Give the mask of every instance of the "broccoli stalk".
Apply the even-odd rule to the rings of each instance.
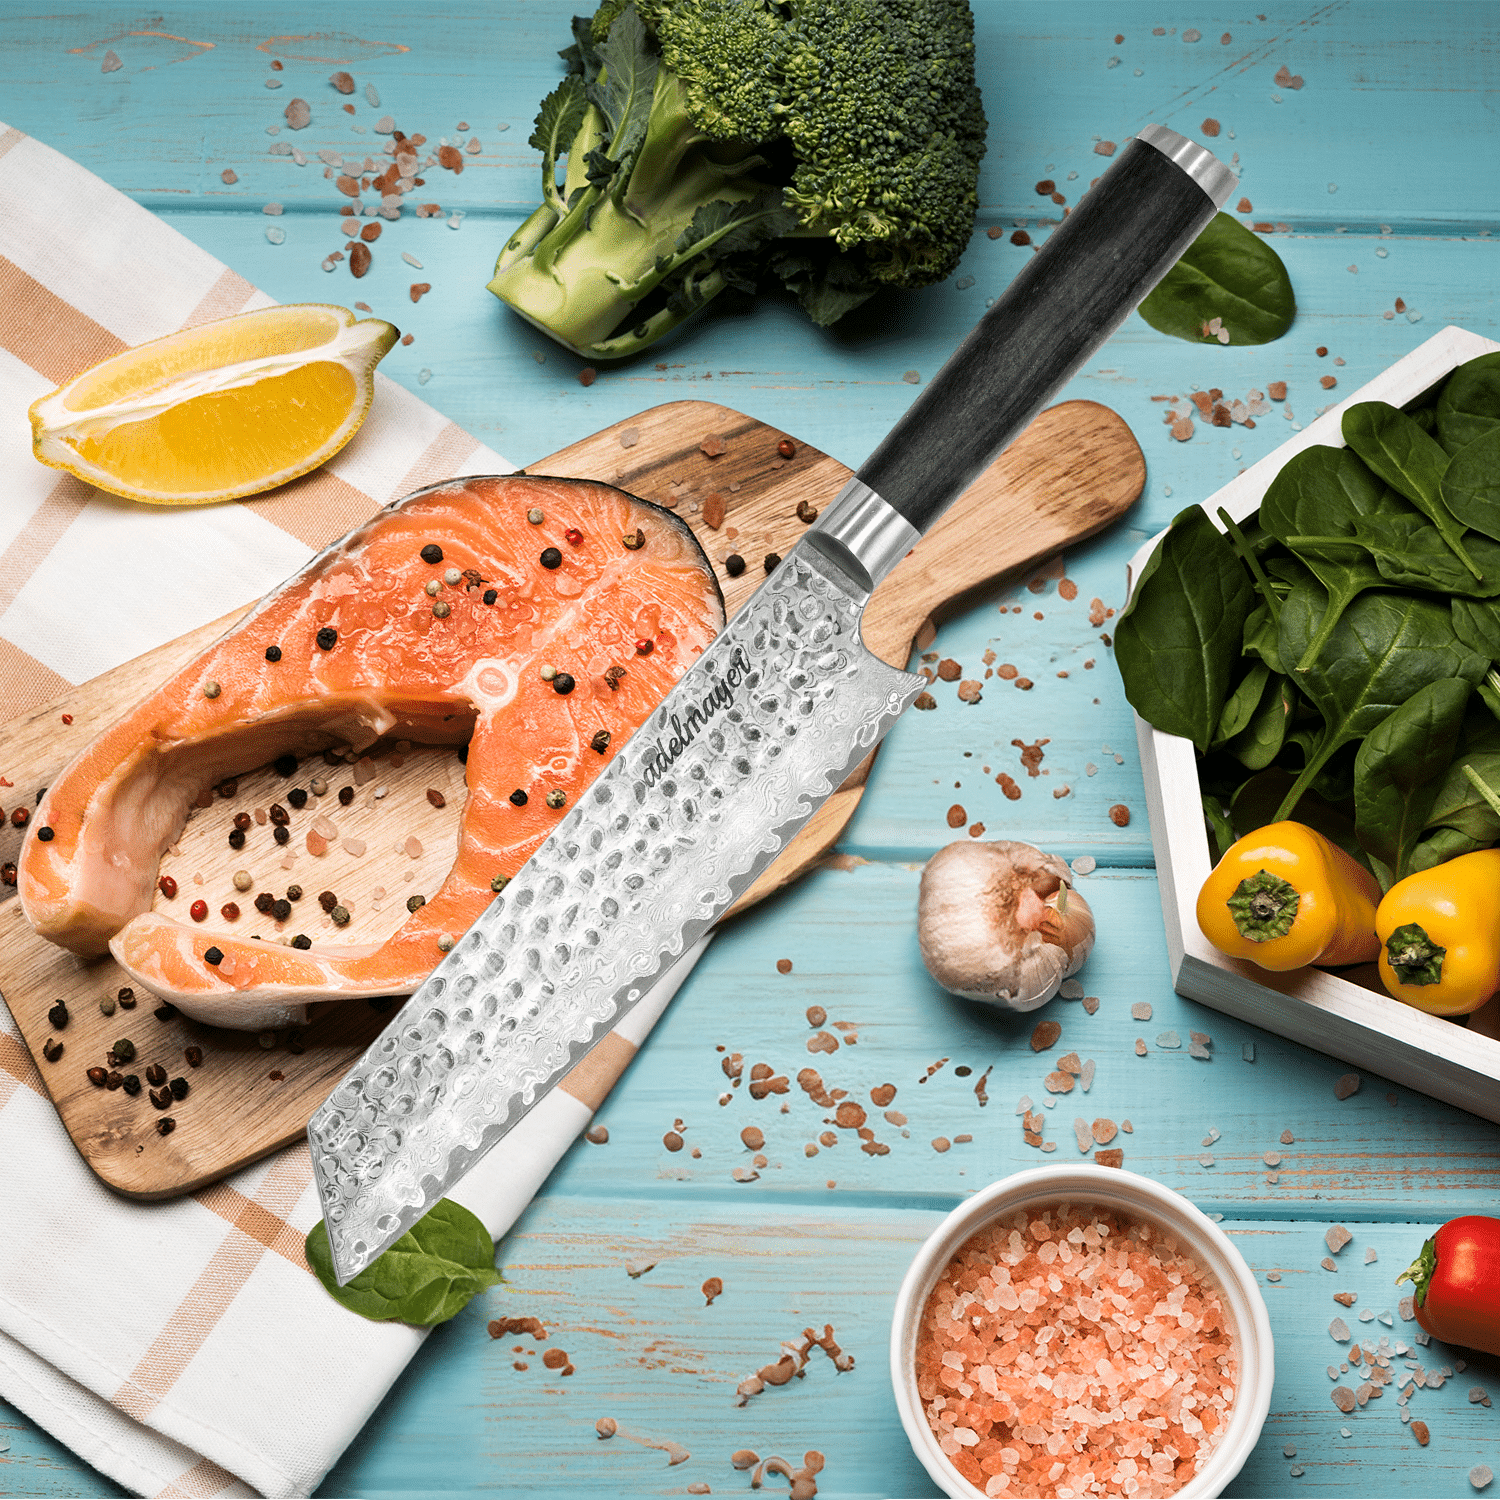
[[[593,18],[575,18],[568,77],[543,102],[529,143],[542,153],[543,201],[507,242],[488,289],[548,335],[586,358],[620,358],[649,346],[729,286],[754,293],[769,272],[794,292],[813,321],[828,325],[883,285],[918,286],[942,279],[954,268],[972,229],[985,124],[973,78],[971,19],[965,0],[607,0]]]

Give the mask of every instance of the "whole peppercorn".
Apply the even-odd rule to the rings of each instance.
[[[299,934],[293,937],[290,947],[300,950],[306,950],[311,948],[312,944],[310,938],[303,934]]]
[[[209,909],[206,900],[198,899],[191,904],[189,915],[195,922],[202,922],[207,918]]]
[[[446,618],[451,614],[451,606],[445,601],[440,600],[432,606],[432,613],[434,617],[439,619]]]
[[[548,808],[555,810],[562,808],[566,801],[566,795],[559,789],[552,789],[546,795],[545,802]]]
[[[330,912],[339,904],[335,893],[329,890],[324,890],[318,897],[319,904],[325,912]]]
[[[555,692],[561,695],[568,695],[573,691],[576,685],[575,680],[569,673],[561,672],[555,676],[552,684]]]
[[[180,1101],[186,1097],[190,1091],[190,1084],[184,1077],[178,1077],[171,1080],[169,1088],[173,1098]]]
[[[444,556],[442,548],[436,544],[430,543],[423,546],[420,552],[420,556],[423,561],[430,564],[436,564],[441,562]]]
[[[167,1082],[167,1074],[165,1068],[159,1063],[154,1063],[145,1070],[145,1081],[153,1087],[158,1088]]]
[[[623,545],[630,550],[639,550],[645,545],[645,535],[642,529],[638,528],[634,532],[622,534]]]
[[[315,638],[317,646],[324,651],[331,650],[337,644],[338,632],[334,627],[324,627],[318,630]]]
[[[777,443],[777,451],[780,456],[785,459],[790,459],[794,457],[797,451],[795,445],[791,440],[784,438]]]
[[[107,1074],[106,1081],[106,1086],[111,1092],[120,1089],[123,1085],[124,1077],[118,1070],[112,1070]]]
[[[241,811],[235,815],[233,822],[235,828],[241,831],[248,831],[252,825],[252,816],[247,812]]]
[[[223,920],[232,922],[237,920],[241,914],[240,908],[236,902],[226,902],[220,909],[220,914]]]
[[[25,827],[31,816],[29,809],[21,806],[14,809],[10,816],[11,823],[18,828]]]
[[[300,810],[306,806],[309,794],[305,788],[293,788],[287,794],[289,802],[294,809]]]
[[[509,795],[509,801],[517,807],[524,807],[528,801],[527,793],[522,789],[518,788]]]
[[[48,1015],[49,1022],[54,1028],[59,1029],[66,1027],[69,1021],[69,1012],[64,1000],[58,1000],[49,1008]]]
[[[172,1102],[172,1095],[168,1088],[149,1090],[149,1099],[153,1106],[159,1110],[164,1110],[170,1107]]]
[[[485,605],[490,606],[494,605],[498,597],[497,590],[491,588],[485,590],[482,597],[482,601]]]
[[[745,559],[737,553],[732,553],[725,558],[725,572],[731,577],[739,577],[744,573],[746,566]]]
[[[48,1038],[43,1045],[43,1056],[49,1062],[55,1062],[63,1055],[64,1044],[55,1038]]]
[[[89,1067],[86,1073],[89,1082],[98,1089],[106,1086],[107,1072],[105,1068],[99,1066]]]
[[[176,1125],[175,1119],[169,1116],[158,1120],[156,1123],[156,1129],[158,1134],[163,1137],[169,1135],[175,1129]]]
[[[49,826],[43,826],[37,830],[37,837],[39,841],[44,843],[52,841],[55,836],[55,831]]]
[[[274,896],[268,892],[261,892],[256,896],[254,904],[257,911],[264,915],[270,914],[275,902]]]
[[[128,986],[119,988],[116,997],[121,1008],[127,1010],[135,1008],[137,1001],[133,989]]]
[[[303,891],[300,885],[293,884],[288,886],[286,893],[286,899],[294,902],[302,899]]]
[[[492,892],[501,892],[509,883],[510,877],[501,874],[497,874],[492,878],[491,885]]]
[[[611,740],[611,733],[606,729],[599,729],[593,736],[590,742],[591,749],[602,755],[607,749]]]
[[[203,1059],[203,1053],[201,1048],[195,1045],[191,1045],[185,1049],[184,1056],[187,1063],[194,1068],[201,1066]]]
[[[544,512],[539,508],[533,507],[528,510],[527,515],[527,519],[530,524],[537,525],[542,524],[545,519]]]
[[[347,908],[341,904],[337,904],[332,909],[329,914],[331,920],[335,926],[341,927],[347,925],[351,919],[351,915]]]
[[[274,841],[279,845],[286,845],[290,839],[290,830],[284,825],[275,825],[273,832]]]
[[[764,570],[767,575],[771,574],[780,563],[782,559],[780,555],[774,552],[770,552],[766,554],[764,561]]]
[[[99,1007],[101,1014],[107,1017],[113,1015],[116,1010],[116,1001],[113,997],[105,996],[99,1001]]]
[[[158,880],[157,885],[162,895],[169,899],[174,898],[179,890],[176,880],[168,875],[163,875]]]
[[[203,956],[204,962],[212,966],[218,966],[223,960],[223,951],[216,946],[210,946],[205,952]]]
[[[110,1058],[111,1063],[127,1063],[135,1059],[136,1053],[136,1047],[132,1040],[125,1038],[117,1041],[111,1049]]]
[[[254,882],[250,872],[243,870],[239,870],[234,873],[233,884],[236,890],[243,892],[250,890]]]
[[[142,1081],[138,1075],[132,1073],[124,1076],[122,1086],[125,1093],[133,1097],[138,1095],[142,1090]]]
[[[204,683],[202,689],[204,697],[210,699],[215,699],[220,696],[222,690],[220,684],[216,681],[211,680]]]
[[[555,570],[561,565],[562,557],[560,550],[554,547],[548,547],[541,552],[539,559],[540,565],[549,570]]]
[[[418,910],[426,904],[426,897],[419,894],[409,897],[406,904],[409,912],[414,912]]]
[[[565,538],[571,545],[576,547],[582,545],[584,538],[582,531],[577,528],[569,528],[564,531]]]
[[[246,843],[246,834],[244,830],[236,828],[230,831],[228,835],[228,842],[230,847],[237,850],[244,848]]]
[[[637,654],[642,656],[651,654],[654,649],[654,641],[648,638],[637,639],[635,645],[635,649]]]
[[[5,861],[0,867],[0,883],[8,887],[15,887],[18,878],[17,867],[14,861]]]
[[[340,804],[344,806],[349,806],[354,799],[356,789],[352,786],[343,786],[338,793],[338,799]]]
[[[270,662],[274,663],[279,662],[282,658],[282,652],[280,647],[274,644],[267,647],[265,653],[265,659]]]
[[[268,813],[271,822],[276,825],[287,825],[290,820],[289,814],[285,807],[278,803],[273,803],[270,807]]]
[[[539,676],[543,681],[548,682],[554,681],[558,674],[556,668],[549,664],[543,664],[539,669]]]
[[[460,570],[453,568],[449,568],[443,576],[443,581],[450,586],[456,586],[463,580],[463,575]]]
[[[291,914],[291,903],[283,899],[278,899],[273,902],[271,914],[278,922],[287,920]]]

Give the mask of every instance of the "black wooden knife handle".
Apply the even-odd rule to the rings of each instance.
[[[1007,288],[860,469],[856,478],[924,533],[1054,396],[1147,295],[1212,218],[1234,187],[1234,176],[1205,149],[1164,127],[1150,126],[1128,145]]]

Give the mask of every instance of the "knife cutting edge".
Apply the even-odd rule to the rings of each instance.
[[[1234,175],[1201,145],[1156,124],[1134,138],[989,310],[862,467],[586,792],[561,824],[415,993],[312,1117],[307,1134],[338,1280],[345,1284],[410,1227],[587,1054],[736,900],[872,748],[926,683],[875,658],[861,642],[860,617],[874,587],[1130,314],[1230,196]]]

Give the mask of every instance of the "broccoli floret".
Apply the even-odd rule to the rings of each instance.
[[[542,153],[543,202],[513,236],[498,259],[490,290],[555,339],[587,358],[616,358],[644,349],[729,286],[752,292],[773,276],[790,289],[813,321],[827,326],[885,285],[915,289],[939,281],[953,271],[972,231],[986,124],[974,75],[972,17],[967,0],[607,0],[592,17],[573,20],[574,45],[562,53],[570,73],[542,105],[530,143]]]

